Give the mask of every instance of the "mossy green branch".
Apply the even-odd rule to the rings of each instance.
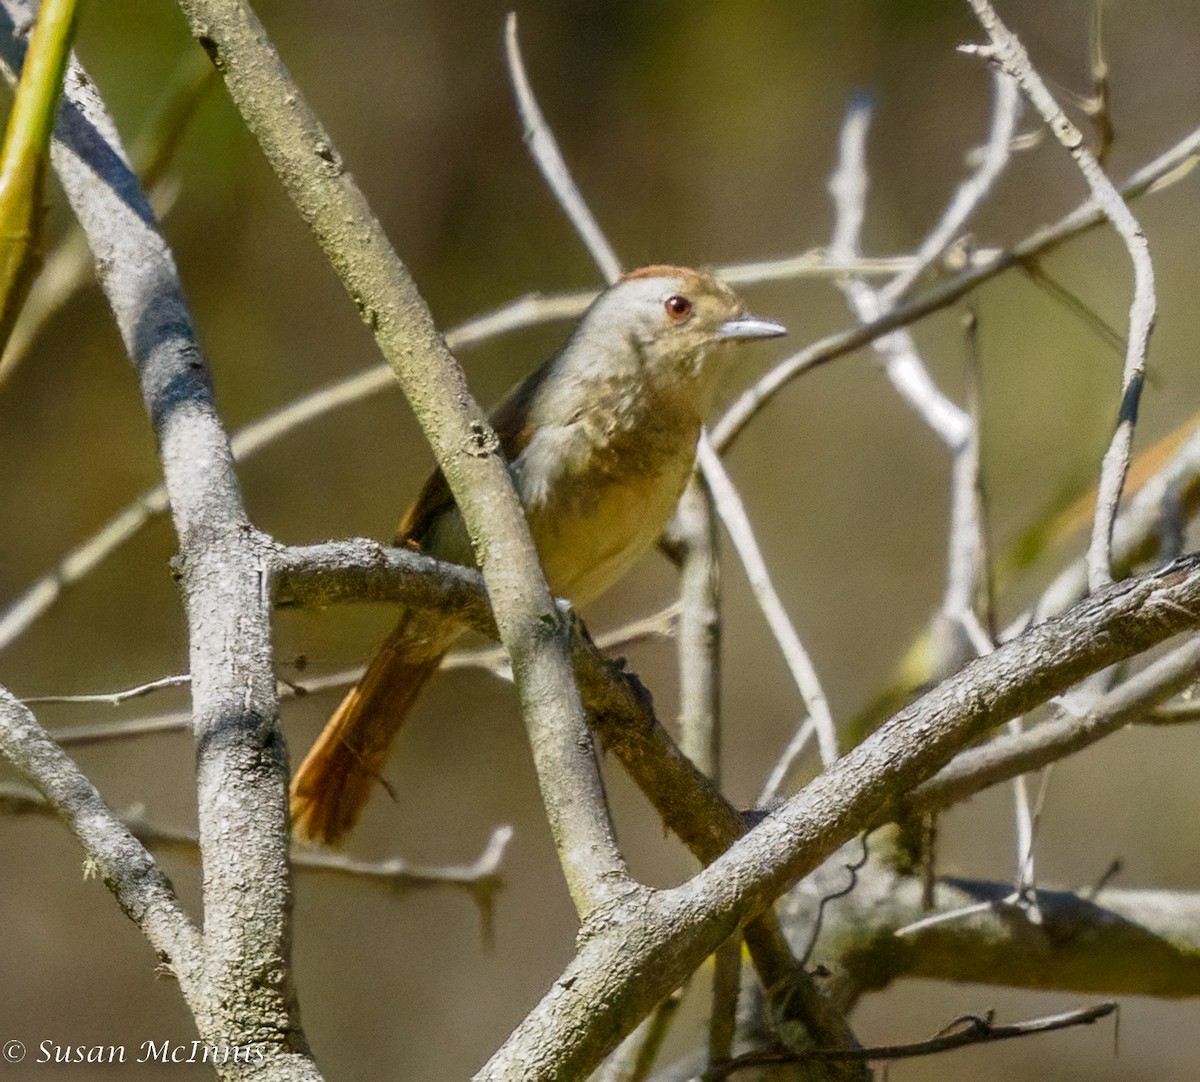
[[[42,219],[42,194],[47,152],[76,21],[77,0],[43,0],[32,34],[0,156],[0,341],[5,341],[36,269],[38,237]]]

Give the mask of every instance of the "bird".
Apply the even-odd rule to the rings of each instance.
[[[713,273],[658,263],[626,273],[592,302],[563,349],[519,384],[490,417],[522,506],[551,592],[575,606],[585,606],[613,585],[660,536],[691,475],[703,422],[732,344],[773,338],[787,333],[781,323],[749,314],[739,296]],[[334,846],[352,828],[381,776],[390,745],[420,691],[466,628],[449,614],[407,609],[369,662],[362,678],[346,695],[295,772],[290,791],[293,829],[299,839]],[[449,562],[475,566],[467,530],[443,474],[435,470],[398,526],[395,542]]]

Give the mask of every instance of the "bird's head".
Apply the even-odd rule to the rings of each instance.
[[[657,384],[677,384],[682,389],[706,399],[716,372],[711,360],[725,352],[721,347],[735,343],[776,337],[786,333],[785,327],[774,321],[751,315],[735,291],[710,273],[681,267],[656,264],[630,272],[601,294],[583,319],[576,336],[576,356],[604,358],[609,366],[632,367]]]

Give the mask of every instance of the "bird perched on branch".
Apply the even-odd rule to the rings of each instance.
[[[495,411],[492,421],[524,509],[551,593],[585,605],[613,585],[655,541],[670,518],[693,469],[697,439],[728,344],[784,335],[781,324],[748,314],[734,291],[709,273],[657,264],[627,274],[592,303],[563,351],[527,378]],[[290,792],[293,821],[298,835],[332,845],[353,826],[381,772],[393,738],[422,687],[465,628],[448,615],[408,610],[369,662],[365,674],[338,707],[295,774]],[[474,560],[467,532],[441,471],[433,473],[399,526],[396,541],[447,561],[471,566]]]

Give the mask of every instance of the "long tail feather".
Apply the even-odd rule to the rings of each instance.
[[[381,774],[390,745],[423,685],[437,669],[448,647],[418,632],[409,618],[404,618],[372,658],[362,679],[344,698],[294,775],[291,788],[291,814],[296,835],[332,846],[354,825]]]

